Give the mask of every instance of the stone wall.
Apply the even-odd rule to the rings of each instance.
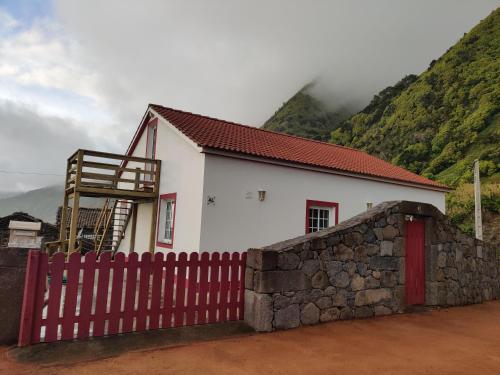
[[[271,331],[342,319],[363,318],[405,312],[405,221],[411,217],[425,219],[426,305],[445,306],[474,303],[500,298],[500,284],[497,254],[491,247],[460,232],[441,212],[431,205],[403,201],[383,203],[366,212],[325,230],[279,243],[260,249],[249,249],[247,258],[245,302],[245,321],[258,331]]]
[[[20,320],[23,295],[27,257],[29,249],[11,248],[0,248],[0,343],[5,344],[9,344],[17,342]]]

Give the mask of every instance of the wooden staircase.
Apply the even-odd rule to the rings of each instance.
[[[116,252],[123,238],[124,238],[126,229],[131,217],[133,203],[131,200],[119,199],[111,199],[107,198],[104,203],[99,217],[96,223],[94,231],[94,247],[98,254],[105,251]]]

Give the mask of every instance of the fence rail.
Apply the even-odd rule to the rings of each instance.
[[[181,254],[169,253],[165,257],[163,253],[143,253],[139,260],[137,253],[132,253],[127,257],[122,253],[117,253],[113,260],[111,254],[106,252],[97,257],[95,252],[88,253],[83,257],[78,253],[71,254],[66,262],[64,253],[56,253],[50,261],[46,253],[31,250],[28,259],[18,346],[63,340],[70,340],[163,328],[212,323],[243,319],[244,301],[244,280],[246,253],[201,253]]]

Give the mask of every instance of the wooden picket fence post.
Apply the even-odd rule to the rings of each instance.
[[[37,278],[40,255],[40,251],[31,250],[28,255],[27,265],[25,277],[21,315],[20,328],[18,340],[18,345],[19,347],[30,345],[31,340],[34,316],[37,285]]]

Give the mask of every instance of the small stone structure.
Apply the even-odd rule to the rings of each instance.
[[[434,206],[415,202],[399,201],[383,203],[334,227],[259,249],[250,249],[248,253],[245,286],[245,321],[257,331],[271,331],[342,319],[364,318],[401,312],[405,311],[405,221],[412,217],[425,219],[425,306],[451,306],[475,303],[500,298],[500,282],[497,255],[495,249],[462,233]]]
[[[0,217],[0,247],[8,247],[10,232],[9,225],[11,221],[18,221],[37,222],[41,223],[41,229],[39,233],[40,236],[43,236],[42,245],[46,242],[56,241],[59,237],[59,232],[57,227],[52,224],[44,222],[41,220],[26,213],[22,212],[14,212],[14,213],[4,217]]]
[[[35,248],[40,249],[43,237],[38,235],[41,228],[41,223],[39,222],[15,221],[13,219],[9,224],[10,233],[8,247],[19,248]]]

